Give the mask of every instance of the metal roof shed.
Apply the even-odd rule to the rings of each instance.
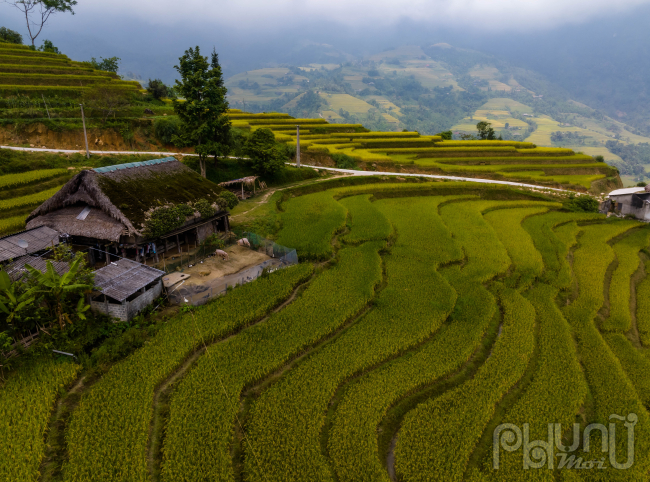
[[[90,302],[93,309],[124,321],[128,321],[154,301],[162,292],[162,276],[166,275],[164,272],[128,259],[121,259],[95,272],[95,285],[101,295],[97,296]]]
[[[59,233],[51,228],[43,226],[12,235],[0,238],[0,263],[11,260],[51,248],[59,244]]]

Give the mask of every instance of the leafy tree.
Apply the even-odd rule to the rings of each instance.
[[[494,130],[489,122],[482,121],[476,124],[479,139],[484,140],[495,140],[496,138]]]
[[[4,2],[17,8],[25,16],[28,31],[32,45],[35,49],[35,40],[40,34],[51,16],[57,13],[62,13],[69,12],[74,15],[73,6],[78,4],[76,0],[4,0]]]
[[[83,257],[76,257],[70,264],[69,271],[63,275],[59,275],[54,268],[51,261],[47,261],[47,268],[45,274],[29,265],[25,265],[31,276],[36,288],[35,293],[40,293],[44,295],[43,299],[50,312],[58,322],[62,330],[67,323],[72,324],[68,311],[71,296],[77,297],[82,293],[93,288],[93,283],[78,282],[84,269]],[[89,307],[85,305],[82,295],[76,304],[75,313],[80,320],[86,320],[85,313]]]
[[[0,27],[0,40],[10,43],[22,45],[23,41],[22,35],[17,32],[12,30],[5,27]]]
[[[163,80],[157,79],[153,80],[149,79],[147,89],[148,93],[152,95],[156,100],[160,100],[163,98],[168,97],[169,93],[169,88],[161,81]]]
[[[195,49],[190,48],[179,60],[179,65],[175,66],[182,79],[176,81],[176,87],[178,94],[186,100],[182,103],[174,99],[174,109],[180,120],[179,135],[173,137],[173,142],[178,146],[193,146],[198,155],[201,175],[206,178],[206,160],[209,155],[214,156],[216,166],[218,157],[228,155],[232,145],[231,124],[226,114],[228,109],[228,103],[226,99],[227,90],[224,84],[223,76],[216,51],[213,50],[211,61],[201,55],[198,45]]]
[[[441,137],[444,140],[452,140],[453,134],[454,133],[450,130],[448,131],[444,131],[437,134],[436,135]]]
[[[265,128],[254,131],[246,142],[245,151],[250,157],[253,170],[258,174],[272,174],[283,168],[286,156],[277,146],[274,133],[270,129]]]
[[[117,74],[119,67],[119,63],[121,59],[117,57],[105,58],[100,57],[100,61],[98,61],[93,57],[89,62],[94,69],[103,71],[110,72]]]
[[[53,45],[52,41],[48,40],[44,40],[43,45],[37,49],[39,51],[51,53],[60,54],[60,52],[58,48]]]

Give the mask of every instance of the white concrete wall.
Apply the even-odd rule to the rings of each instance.
[[[91,301],[91,309],[96,312],[107,314],[112,318],[116,318],[122,321],[127,321],[133,318],[141,311],[153,303],[153,301],[161,295],[163,286],[160,279],[156,285],[130,302],[125,302],[121,305],[108,303],[108,314],[105,302]]]

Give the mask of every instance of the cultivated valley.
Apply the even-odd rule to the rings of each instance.
[[[73,61],[49,41],[29,47],[17,31],[0,28],[0,480],[13,482],[204,481],[245,482],[650,481],[650,189],[644,185],[648,134],[636,116],[629,124],[582,103],[539,74],[478,51],[432,42],[352,55],[331,46],[312,46],[292,63],[258,63],[254,69],[226,76],[217,49],[188,48],[174,63],[174,85],[121,72],[118,57]],[[69,14],[76,1],[33,2],[39,8]]]

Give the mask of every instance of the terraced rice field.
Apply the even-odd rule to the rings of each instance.
[[[85,390],[66,423],[66,436],[60,462],[62,481],[413,481],[650,480],[650,381],[649,228],[640,222],[563,211],[561,203],[529,192],[471,183],[355,179],[334,179],[283,191],[274,208],[282,226],[277,238],[296,242],[303,263],[243,286],[192,313],[178,313],[147,345],[117,364]],[[44,450],[44,437],[58,388],[70,387],[80,367],[43,361],[11,376],[0,389],[0,436],[2,480],[36,481]],[[599,429],[582,438],[588,424],[603,423],[610,439],[603,452]],[[26,393],[38,395],[25,406]],[[634,447],[627,442],[633,426]],[[580,435],[573,446],[573,427]]]
[[[230,115],[234,126],[253,130],[266,127],[274,131],[278,140],[296,146],[296,124],[301,126],[301,153],[327,165],[326,157],[344,154],[356,160],[359,169],[373,170],[414,172],[518,181],[599,193],[620,185],[617,171],[606,164],[595,162],[593,157],[564,148],[537,147],[534,142],[496,141],[445,141],[435,136],[422,136],[415,132],[369,132],[360,124],[330,124],[324,119],[293,119],[284,114],[271,113],[260,115],[239,113]],[[497,122],[525,123],[516,119],[507,117],[510,111],[520,110],[522,105],[508,99],[494,99],[484,108],[485,119]],[[337,101],[346,94],[322,94],[332,106],[332,113],[336,112]],[[372,108],[369,104],[359,101],[358,112]],[[494,112],[501,113],[503,118],[496,121],[492,119]],[[388,121],[398,120],[394,117]]]
[[[76,171],[65,169],[45,169],[43,170],[29,171],[24,173],[0,175],[0,236],[23,230],[25,226],[25,221],[29,213],[52,196],[74,175]]]
[[[71,61],[66,55],[32,51],[27,46],[4,43],[0,43],[0,91],[2,97],[9,98],[19,101],[21,96],[41,99],[43,95],[46,99],[55,97],[78,98],[89,89],[98,84],[104,85],[117,89],[136,90],[141,88],[138,82],[123,81],[114,73],[94,70],[88,63]]]

